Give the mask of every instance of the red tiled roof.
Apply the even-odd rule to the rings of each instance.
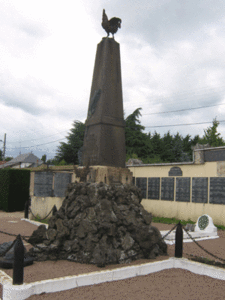
[[[6,161],[0,161],[0,165],[2,165],[6,163]]]

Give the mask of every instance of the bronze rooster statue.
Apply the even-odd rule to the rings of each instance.
[[[112,33],[114,39],[114,34],[117,32],[118,28],[122,28],[121,27],[122,20],[119,18],[114,17],[109,20],[105,12],[105,9],[103,9],[102,23],[102,27],[104,28],[107,33],[107,37],[109,37],[109,34]]]

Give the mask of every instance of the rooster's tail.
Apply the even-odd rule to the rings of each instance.
[[[102,22],[103,23],[108,22],[108,18],[105,12],[105,9],[103,9]]]

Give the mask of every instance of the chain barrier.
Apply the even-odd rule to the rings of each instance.
[[[163,239],[172,232],[178,225],[178,222],[168,233],[163,236],[161,240],[165,240]]]
[[[193,241],[193,243],[194,241],[196,245],[203,250],[208,254],[214,257],[215,258],[225,262],[225,259],[223,259],[213,254],[207,250],[203,247],[196,241],[195,240],[189,233],[185,228],[183,228],[188,235]],[[191,254],[187,254],[186,252],[186,254],[191,256]]]
[[[41,250],[43,250],[43,248],[39,246],[38,245],[28,241],[31,236],[21,236],[22,239],[26,242],[32,245],[32,246]],[[16,241],[16,238],[11,245],[0,255],[0,257],[3,257],[14,245]],[[5,234],[11,236],[17,237],[18,236],[17,234],[13,234],[2,231],[0,231],[0,233]],[[28,253],[25,253],[25,258],[27,254]]]
[[[2,253],[1,254],[0,256],[3,257],[14,245],[16,241],[16,238],[11,245]]]
[[[225,262],[225,259],[219,257],[213,254],[200,245],[189,233],[182,225],[182,229],[184,229],[184,230],[193,242],[200,248],[208,254],[215,258]],[[30,244],[34,247],[42,250],[43,248],[34,243],[28,242],[28,239],[32,236],[21,236],[22,239],[26,242]],[[162,241],[176,228],[178,224],[175,224],[176,225],[159,240]],[[0,256],[3,256],[12,248],[15,243],[16,239],[15,239],[11,246]],[[2,231],[0,231],[0,233],[5,234],[11,236],[17,237],[18,236],[17,234],[13,234]],[[149,252],[156,244],[157,246],[158,242],[157,242],[150,246]],[[193,256],[198,257],[192,254],[184,253],[190,256]],[[52,209],[49,213],[44,219],[52,212],[53,208]]]
[[[5,235],[13,236],[17,237],[17,234],[13,234],[2,231],[0,231],[0,233],[7,234]],[[28,238],[31,236],[20,236],[23,237]]]
[[[152,248],[160,242],[164,240],[166,237],[167,236],[176,228],[178,224],[177,224],[169,231],[161,238],[160,239],[159,241],[151,245],[150,249],[149,247],[149,253],[152,249]]]
[[[54,206],[53,207],[50,212],[46,215],[47,216],[41,219],[40,220],[38,217],[39,221],[43,221],[44,220],[50,215],[53,210]],[[30,207],[29,210],[29,211],[35,219],[37,219],[37,216],[34,215]]]

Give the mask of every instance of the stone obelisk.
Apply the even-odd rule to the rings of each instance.
[[[120,52],[119,44],[112,38],[102,38],[102,41],[98,44],[95,62],[89,105],[86,123],[86,128],[83,147],[82,160],[82,165],[96,166],[125,167],[126,152],[125,147],[125,122],[123,116],[123,109],[122,86],[121,75]]]

